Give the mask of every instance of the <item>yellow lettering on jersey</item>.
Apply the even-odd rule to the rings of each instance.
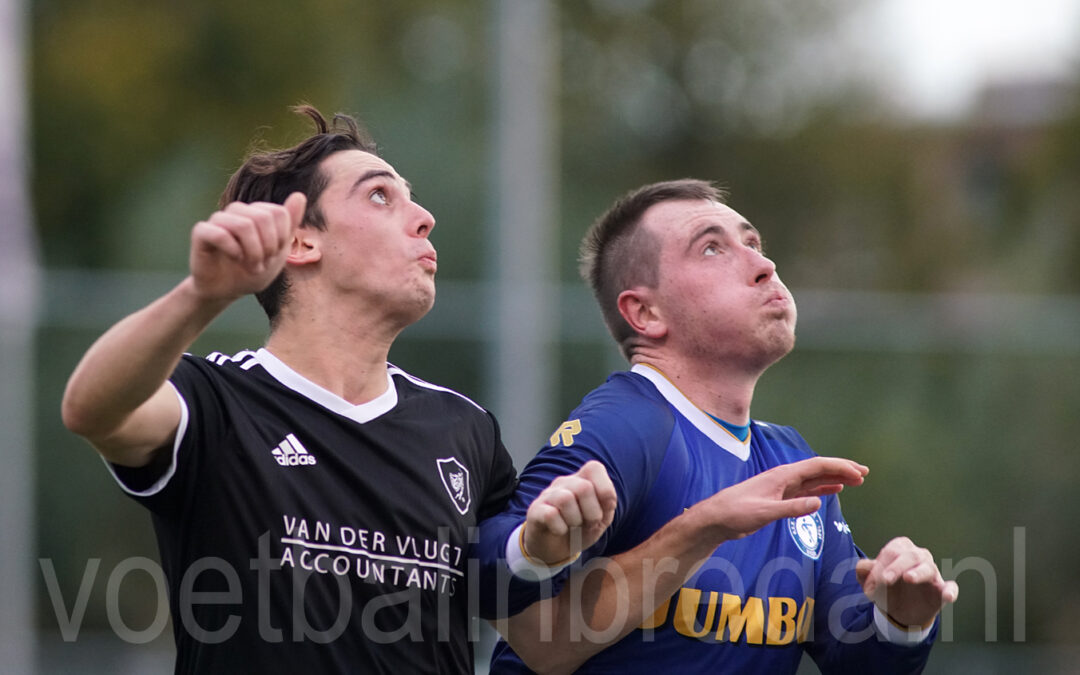
[[[796,637],[796,618],[797,606],[794,599],[785,597],[769,597],[768,625],[766,639],[766,645],[782,645],[789,644]]]
[[[564,421],[549,438],[549,444],[554,447],[560,443],[565,446],[570,446],[573,442],[574,436],[581,432],[581,425],[579,419]]]
[[[680,589],[675,614],[673,618],[673,626],[677,632],[688,637],[699,638],[711,632],[716,610],[718,594],[714,591],[709,591],[709,600],[704,621],[700,630],[696,626],[697,618],[700,606],[702,591],[698,589],[684,587]]]
[[[800,643],[806,642],[809,638],[810,631],[813,621],[813,611],[815,602],[814,598],[807,597],[800,609],[797,621],[797,641]]]
[[[656,610],[651,617],[648,618],[638,627],[643,630],[650,630],[658,628],[665,622],[670,604],[670,598],[662,603]]]
[[[770,597],[766,599],[750,596],[744,601],[737,595],[684,587],[674,596],[676,603],[671,619],[674,630],[685,637],[700,639],[714,632],[715,641],[737,642],[744,639],[747,644],[777,646],[788,645],[795,641],[801,643],[810,639],[815,600],[807,596],[800,607],[795,597]],[[644,630],[661,628],[666,621],[671,602],[670,598],[638,627]]]
[[[738,595],[724,593],[722,603],[720,616],[717,625],[716,640],[725,641],[725,628],[729,629],[726,639],[731,642],[735,642],[739,640],[745,628],[747,644],[763,644],[764,614],[762,598],[748,597],[744,607]]]

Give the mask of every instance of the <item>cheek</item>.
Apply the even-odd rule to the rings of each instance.
[[[361,237],[356,237],[349,240],[339,241],[333,250],[333,266],[341,277],[349,278],[363,286],[380,287],[386,284],[396,283],[392,262],[386,251],[379,248],[377,243]]]
[[[342,242],[342,255],[350,258],[354,261],[358,261],[367,268],[385,268],[392,262],[393,258],[392,252],[383,238],[368,236],[363,233],[358,233],[346,241]]]

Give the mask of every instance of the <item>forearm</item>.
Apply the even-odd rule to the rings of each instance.
[[[629,634],[644,623],[663,603],[667,601],[715,550],[721,541],[692,509],[668,523],[639,546],[615,556],[595,558],[574,573],[557,597],[539,602],[505,622],[503,632],[511,646],[529,667],[539,672],[572,672],[589,658]]]
[[[815,641],[808,651],[824,675],[844,675],[871,672],[882,675],[914,675],[923,671],[937,635],[938,625],[935,621],[926,631],[906,632],[895,626],[880,627],[881,620],[868,602],[862,613],[849,612],[848,623],[843,626],[838,619],[830,626],[828,620],[815,621]]]
[[[96,444],[105,443],[124,427],[133,413],[161,389],[184,352],[205,328],[229,304],[224,301],[208,301],[198,297],[190,276],[167,294],[141,310],[120,321],[99,338],[86,353],[69,379],[62,403],[62,413],[65,426]]]
[[[821,496],[838,493],[846,484],[859,485],[868,469],[850,460],[817,457],[772,468],[717,492],[674,517],[638,546],[610,559],[595,559],[571,577],[570,584],[554,599],[538,602],[508,622],[504,633],[517,654],[534,670],[557,672],[571,671],[593,655],[629,634],[656,612],[722,543],[743,537],[774,521],[806,515],[821,508]]]
[[[611,643],[630,633],[655,612],[658,606],[667,601],[716,549],[722,541],[691,512],[686,512],[672,520],[639,546],[610,558],[595,558],[572,578],[568,588],[558,597],[563,610],[578,614],[589,630],[611,636]],[[597,644],[595,652],[607,645]]]

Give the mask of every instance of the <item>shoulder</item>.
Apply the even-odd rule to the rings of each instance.
[[[609,447],[632,447],[663,448],[671,434],[676,420],[671,407],[645,378],[630,372],[618,372],[611,375],[606,382],[586,396],[564,424],[579,425],[584,438],[595,437]],[[556,444],[553,436],[552,445]]]
[[[817,454],[799,432],[792,427],[756,420],[752,420],[752,433],[761,443],[784,453],[794,455],[793,459],[801,459],[815,456]]]
[[[259,362],[256,351],[250,350],[243,350],[233,354],[227,354],[216,351],[209,354],[204,357],[199,357],[189,354],[184,354],[183,360],[208,367],[213,366],[229,369],[235,368],[247,372]]]
[[[235,378],[254,379],[261,370],[254,368],[259,362],[255,351],[243,350],[233,354],[227,354],[220,352],[212,352],[204,357],[185,353],[175,369],[171,379],[187,385],[225,380]]]
[[[459,408],[466,412],[482,414],[488,414],[488,411],[479,404],[467,396],[450,388],[432,383],[415,376],[392,364],[387,364],[389,374],[399,390],[408,395],[413,397],[430,400],[452,408]]]
[[[487,444],[491,442],[499,443],[500,431],[494,415],[468,396],[450,388],[432,383],[415,376],[392,364],[388,364],[388,372],[397,394],[397,402],[395,406],[395,418],[415,421],[422,424],[436,424],[441,428],[458,436],[471,436]]]
[[[588,394],[561,424],[554,431],[529,467],[544,466],[545,478],[572,473],[587,461],[595,459],[603,463],[616,485],[622,500],[646,490],[657,474],[669,447],[676,423],[672,409],[645,379],[632,373],[620,372],[609,377],[605,383]]]

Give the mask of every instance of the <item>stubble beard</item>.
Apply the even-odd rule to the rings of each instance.
[[[747,357],[749,369],[762,373],[790,353],[793,349],[796,341],[794,324],[784,320],[777,320],[763,330],[754,341],[756,348],[751,350]]]

